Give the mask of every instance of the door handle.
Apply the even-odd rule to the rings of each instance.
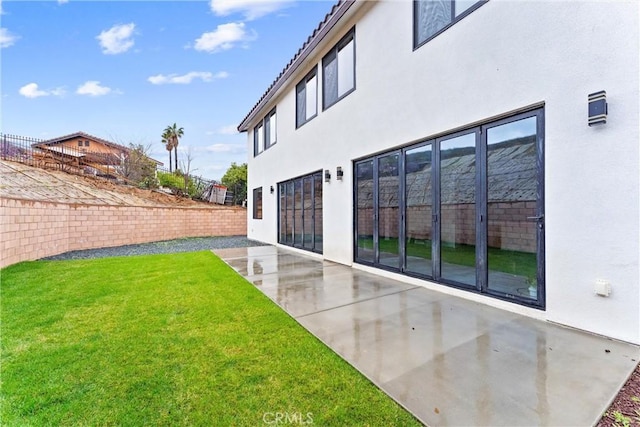
[[[536,221],[538,221],[544,219],[544,215],[539,215],[541,216],[535,216],[527,217],[527,220]]]

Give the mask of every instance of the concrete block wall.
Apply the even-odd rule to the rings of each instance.
[[[200,208],[112,206],[100,205],[77,205],[13,199],[0,199],[0,207],[2,211],[2,220],[0,232],[0,268],[26,260],[33,260],[70,251],[141,243],[189,237],[245,235],[247,222],[246,209],[232,207],[216,209]]]
[[[525,219],[536,215],[536,203],[531,201],[522,201],[518,202],[501,202],[488,204],[488,246],[514,251],[535,252],[536,248],[536,223]],[[471,245],[475,245],[476,234],[475,213],[475,204],[451,204],[441,206],[441,239],[446,242],[454,242]],[[431,228],[432,214],[431,206],[423,205],[416,205],[407,207],[408,226],[407,235],[414,239],[432,239]],[[381,234],[390,237],[398,237],[399,208],[380,208]],[[358,208],[358,215],[359,234],[363,236],[373,236],[373,208]]]

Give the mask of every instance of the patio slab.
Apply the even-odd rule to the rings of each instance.
[[[595,423],[633,370],[640,356],[639,347],[533,319],[434,291],[378,276],[342,265],[270,246],[213,251],[321,340],[427,425],[542,425],[587,426]]]

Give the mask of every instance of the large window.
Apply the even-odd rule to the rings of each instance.
[[[356,262],[428,279],[448,285],[536,307],[544,307],[544,176],[543,165],[544,133],[543,110],[539,109],[497,120],[357,161],[354,165],[355,236],[354,253]]]
[[[279,224],[278,239],[279,243],[321,253],[323,248],[322,183],[322,172],[317,172],[312,174],[290,180],[278,184],[279,204]]]
[[[317,112],[317,67],[314,67],[312,71],[296,86],[296,127],[299,127],[316,116]]]
[[[262,186],[253,190],[253,219],[262,219],[263,215],[262,198]]]
[[[323,75],[323,110],[332,105],[350,93],[355,89],[355,29],[353,29],[322,59]]]
[[[261,120],[259,124],[254,129],[254,156],[256,156],[272,146],[277,142],[277,135],[276,110],[274,109]]]
[[[414,46],[418,47],[461,19],[487,1],[485,0],[414,0]]]

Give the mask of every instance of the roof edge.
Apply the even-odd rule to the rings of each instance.
[[[294,56],[284,68],[278,76],[265,92],[254,106],[237,127],[238,132],[246,132],[250,122],[254,120],[257,115],[272,99],[276,93],[295,72],[340,20],[345,14],[356,2],[356,0],[339,0],[321,22]]]

